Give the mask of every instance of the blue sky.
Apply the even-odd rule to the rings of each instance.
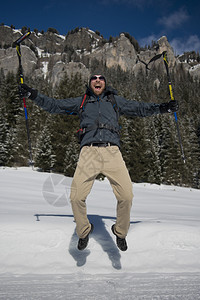
[[[166,35],[176,54],[180,54],[186,51],[200,51],[200,0],[184,0],[180,1],[166,0],[98,0],[100,1],[79,0],[63,1],[65,0],[23,1],[15,1],[11,0],[1,2],[0,17],[0,22],[9,25],[13,24],[16,29],[26,26],[33,30],[36,28],[40,31],[42,30],[46,31],[50,27],[57,29],[60,34],[66,35],[68,31],[77,27],[87,27],[94,31],[98,31],[107,39],[111,36],[116,37],[122,32],[127,32],[137,40],[141,46],[151,44],[151,40],[158,40],[161,36]]]

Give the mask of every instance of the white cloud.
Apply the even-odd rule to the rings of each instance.
[[[169,41],[170,45],[173,47],[175,55],[179,55],[184,53],[185,52],[191,51],[200,52],[200,37],[196,35],[192,35],[187,38],[175,38]],[[151,45],[152,41],[157,41],[160,37],[153,34],[152,35],[142,38],[138,40],[139,45],[143,47],[146,45]]]
[[[181,54],[185,52],[192,51],[200,52],[200,38],[196,35],[191,35],[186,39],[174,38],[174,39],[170,41],[170,45],[173,47],[175,54]]]
[[[189,19],[189,15],[185,9],[184,8],[180,8],[179,11],[175,12],[172,14],[159,19],[158,22],[159,23],[165,26],[165,27],[169,29],[173,29],[178,27],[182,25],[184,23]]]
[[[152,35],[142,38],[138,40],[139,45],[143,47],[147,45],[151,45],[152,41],[157,41],[159,37],[153,34]]]

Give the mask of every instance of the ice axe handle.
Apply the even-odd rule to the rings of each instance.
[[[21,42],[25,40],[31,33],[29,30],[28,32],[27,32],[22,36],[16,40],[13,44],[14,47],[19,46]]]

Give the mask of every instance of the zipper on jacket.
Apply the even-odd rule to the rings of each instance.
[[[97,99],[99,107],[99,118],[98,123],[100,120],[101,113],[100,106],[100,100],[101,100],[99,96],[98,95]],[[102,135],[101,128],[99,131],[100,131],[99,135],[100,133],[100,141],[102,141]]]

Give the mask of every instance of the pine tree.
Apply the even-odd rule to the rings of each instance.
[[[9,133],[9,124],[8,124],[6,116],[2,109],[0,107],[0,166],[7,166],[8,160],[9,160],[9,156],[10,152],[8,139]]]
[[[72,177],[74,174],[75,170],[79,155],[80,149],[79,145],[78,144],[75,136],[73,135],[72,134],[71,140],[67,146],[66,145],[66,150],[64,162],[64,174],[67,176]]]
[[[147,162],[147,158],[145,155],[146,148],[147,146],[145,142],[144,129],[143,119],[138,118],[135,118],[131,119],[127,119],[127,121],[125,121],[126,126],[125,131],[125,140],[124,140],[122,135],[122,138],[123,143],[122,144],[122,152],[128,167],[132,181],[137,182],[147,181],[147,174],[146,170]]]
[[[8,149],[6,165],[11,165],[15,164],[15,158],[17,149],[16,140],[16,135],[17,121],[23,109],[19,99],[19,95],[17,83],[15,75],[12,73],[8,73],[6,77],[4,77],[1,72],[0,90],[1,102],[1,108],[3,112],[4,110],[4,117],[5,121],[4,121],[6,128],[5,127],[4,137],[6,134],[6,137],[4,147],[6,149]]]
[[[51,171],[53,167],[55,162],[55,157],[52,150],[53,148],[51,142],[51,135],[49,130],[48,125],[45,125],[38,138],[37,145],[37,150],[35,154],[35,166],[45,172],[50,172],[50,169]]]
[[[30,163],[29,158],[30,158],[29,153],[29,149],[27,136],[27,132],[25,119],[24,112],[22,112],[18,117],[17,119],[15,131],[15,135],[13,147],[14,153],[14,159],[13,157],[14,163],[18,166],[29,166]]]
[[[159,122],[159,118],[157,116],[153,117],[144,119],[144,123],[145,129],[144,127],[145,137],[145,142],[147,146],[146,148],[146,152],[144,154],[147,158],[146,162],[145,171],[147,178],[147,182],[153,183],[160,184],[162,183],[161,168],[159,153],[160,151],[159,138],[159,134],[157,128]]]
[[[18,84],[17,83],[16,76],[11,72],[9,72],[6,77],[5,80],[1,86],[1,92],[2,102],[5,104],[7,113],[8,115],[8,121],[11,127],[12,126],[16,126],[17,119],[20,113],[23,111],[22,104],[19,98]]]
[[[186,160],[186,165],[184,166],[183,179],[183,184],[189,186],[196,188],[200,188],[200,171],[199,173],[200,167],[200,145],[198,139],[198,131],[195,127],[194,121],[193,118],[191,118],[187,117],[186,119],[185,117],[185,132],[184,134],[188,137],[184,139],[184,145]]]
[[[51,128],[53,149],[56,156],[56,160],[54,168],[57,172],[63,173],[63,172],[67,173],[71,176],[76,166],[72,167],[72,160],[76,161],[79,152],[79,148],[78,141],[75,140],[74,137],[75,132],[79,129],[79,121],[78,117],[69,115],[58,115],[52,116]],[[55,91],[55,97],[61,99],[80,96],[84,94],[85,90],[84,83],[79,73],[69,78],[66,73],[64,77],[56,88]],[[71,156],[69,159],[69,152]],[[69,162],[69,168],[67,165]]]

